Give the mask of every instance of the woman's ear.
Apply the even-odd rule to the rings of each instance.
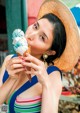
[[[52,50],[48,50],[48,52],[47,50],[45,54],[50,55],[55,55],[56,53],[56,51]]]

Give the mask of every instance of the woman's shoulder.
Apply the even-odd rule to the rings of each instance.
[[[51,66],[48,66],[47,70],[48,74],[49,74],[55,71],[59,71],[61,74],[61,70],[57,67],[53,65],[49,65]]]
[[[48,67],[48,71],[50,78],[49,76],[51,87],[52,91],[54,88],[55,95],[56,93],[58,98],[59,97],[61,93],[62,89],[62,73],[60,69],[58,67],[54,66],[50,66]]]
[[[55,76],[56,75],[61,77],[61,81],[62,79],[62,71],[57,67],[53,65],[50,65],[49,67],[48,65],[47,72],[50,76],[53,72],[53,76]]]

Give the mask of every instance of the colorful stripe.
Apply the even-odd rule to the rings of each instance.
[[[29,102],[40,101],[41,99],[40,95],[39,98],[35,98],[31,99],[33,98],[29,99],[21,99],[17,98],[16,101],[16,103],[25,103]]]
[[[28,98],[26,99],[18,97],[16,99],[14,107],[15,113],[40,113],[41,109],[41,96],[38,96],[34,98]]]

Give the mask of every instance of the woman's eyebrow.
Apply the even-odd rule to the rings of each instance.
[[[38,22],[36,22],[37,26],[39,27],[40,26]]]

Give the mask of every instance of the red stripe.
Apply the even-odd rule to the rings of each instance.
[[[32,102],[42,99],[40,98],[38,99],[26,101],[24,100],[25,101],[20,101],[16,100],[16,102],[20,103],[27,102]]]

